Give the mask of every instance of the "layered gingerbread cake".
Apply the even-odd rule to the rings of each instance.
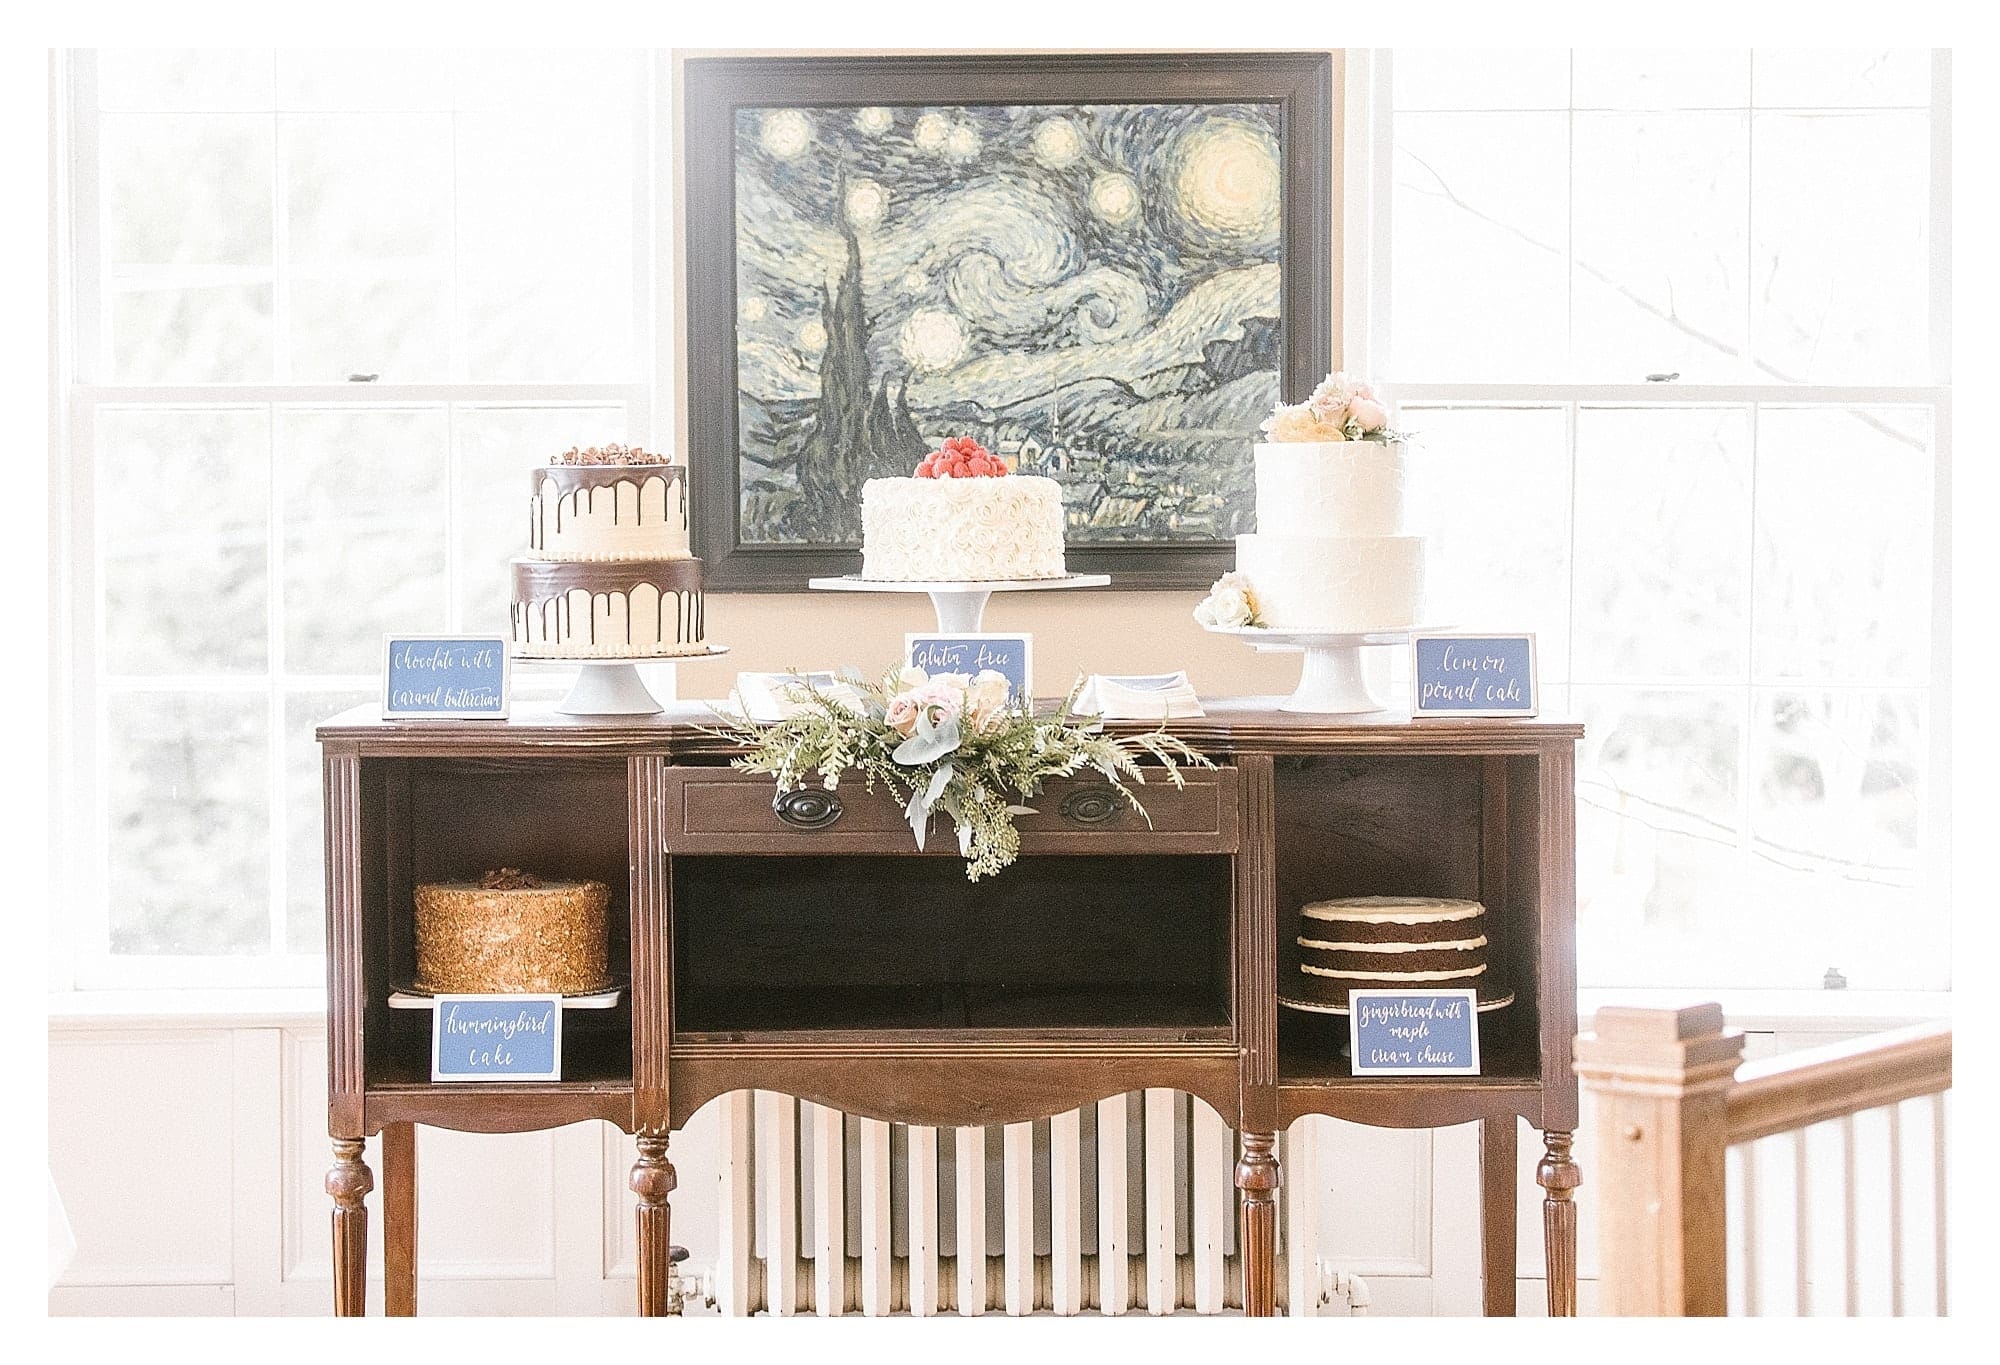
[[[1316,901],[1301,909],[1297,939],[1301,976],[1285,991],[1287,1005],[1336,1013],[1347,1013],[1351,990],[1476,988],[1481,1008],[1488,1008],[1512,998],[1489,975],[1484,905],[1475,900],[1372,896]]]
[[[534,657],[589,658],[672,657],[706,652],[701,562],[689,553],[687,469],[638,448],[614,445],[566,451],[532,473],[528,554],[513,560],[512,637],[519,653]]]
[[[543,993],[578,995],[608,989],[612,983],[608,960],[610,888],[597,880],[545,879],[509,867],[486,873],[479,881],[420,884],[414,889],[417,989],[431,993]]]

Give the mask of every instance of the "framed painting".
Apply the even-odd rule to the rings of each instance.
[[[1334,56],[1323,51],[1278,53],[847,56],[688,58],[682,66],[686,393],[695,541],[711,590],[781,591],[858,568],[860,487],[867,478],[903,475],[948,435],[972,435],[1019,472],[1051,476],[1062,484],[1071,570],[1111,573],[1116,587],[1202,588],[1233,564],[1233,535],[1252,528],[1251,444],[1279,396],[1301,399],[1330,368],[1334,282]]]

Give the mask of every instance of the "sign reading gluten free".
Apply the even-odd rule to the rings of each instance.
[[[443,994],[433,998],[432,1081],[437,1082],[561,1080],[562,996],[558,995],[485,995]]]
[[[1000,673],[1008,679],[1011,700],[1032,699],[1032,636],[1024,633],[964,633],[944,634],[911,632],[904,637],[908,662],[930,674],[962,674],[968,677],[989,669]]]
[[[1454,635],[1416,635],[1412,639],[1413,716],[1533,717],[1538,711],[1535,638],[1532,633],[1484,636]]]
[[[508,715],[511,663],[505,638],[441,634],[441,636],[387,636],[382,717],[386,719],[437,718],[464,719],[505,719]]]
[[[1467,988],[1419,991],[1364,989],[1351,991],[1349,1020],[1351,1070],[1353,1075],[1479,1075],[1479,1058],[1476,990]]]

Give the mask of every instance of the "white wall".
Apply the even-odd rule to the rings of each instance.
[[[49,1297],[50,1312],[64,1314],[323,1314],[330,1311],[328,1201],[320,1186],[330,1155],[325,1132],[324,1030],[316,1015],[52,1015],[49,1048],[49,1162],[77,1240],[77,1255]],[[633,1311],[632,1197],[625,1188],[633,1144],[609,1125],[592,1123],[541,1134],[486,1136],[420,1129],[420,1312],[624,1315]],[[1317,1174],[1324,1256],[1368,1281],[1375,1314],[1474,1314],[1480,1302],[1476,1125],[1425,1133],[1382,1130],[1325,1122]],[[716,1182],[713,1106],[675,1138],[674,1235],[701,1265],[715,1258]],[[1523,1312],[1543,1311],[1540,1193],[1532,1178],[1541,1143],[1525,1125],[1520,1144],[1520,1292]],[[1581,1305],[1591,1311],[1597,1263],[1588,1108],[1577,1153],[1584,1175],[1580,1241]],[[1853,1034],[1853,1022],[1823,1021],[1755,1037],[1757,1052]],[[371,1217],[371,1312],[382,1310],[380,1214]],[[376,1142],[367,1159],[380,1179]]]

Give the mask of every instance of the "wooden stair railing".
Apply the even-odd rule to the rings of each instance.
[[[1577,1037],[1574,1067],[1586,1091],[1594,1096],[1600,1256],[1599,1313],[1617,1316],[1722,1316],[1728,1311],[1725,1154],[1729,1147],[1952,1088],[1952,1038],[1949,1024],[1922,1025],[1742,1065],[1743,1037],[1724,1027],[1721,1006],[1706,1002],[1676,1009],[1600,1008],[1591,1031]]]

